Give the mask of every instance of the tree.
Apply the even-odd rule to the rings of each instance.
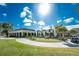
[[[13,29],[12,28],[10,23],[3,23],[2,26],[3,30],[2,33],[3,33],[8,37],[9,30]]]
[[[54,30],[52,26],[50,26],[49,33],[50,39],[54,34]]]
[[[69,31],[70,35],[70,36],[77,33],[76,28],[74,28]]]
[[[0,22],[0,32],[2,29],[2,24]]]
[[[61,35],[62,38],[64,38],[65,34],[67,31],[66,27],[62,26],[64,25],[58,25],[60,26],[55,26],[57,33]]]
[[[0,22],[0,36],[1,34],[2,28],[2,24]]]
[[[3,23],[2,25],[3,29],[7,29],[7,30],[11,29],[11,24],[9,23]]]

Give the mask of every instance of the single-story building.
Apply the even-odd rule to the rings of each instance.
[[[32,29],[28,29],[22,28],[21,29],[17,29],[15,30],[9,31],[9,35],[8,33],[9,37],[24,37],[28,36],[26,37],[31,36],[36,36],[36,31]]]
[[[40,30],[42,31],[38,30],[36,31],[32,29],[20,28],[22,29],[11,30],[9,31],[8,36],[11,37],[30,37],[28,36],[35,37],[54,37],[54,30],[51,29],[47,30]]]

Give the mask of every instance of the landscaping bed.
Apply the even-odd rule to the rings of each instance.
[[[62,40],[57,39],[45,38],[31,38],[32,40],[42,42],[62,42]]]

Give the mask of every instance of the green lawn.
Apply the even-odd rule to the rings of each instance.
[[[0,40],[0,55],[4,56],[8,55],[6,56],[11,56],[9,55],[14,56],[26,56],[24,55],[29,56],[37,56],[38,55],[43,56],[47,55],[48,57],[48,55],[52,56],[50,55],[54,56],[58,55],[56,56],[63,55],[61,56],[66,55],[64,56],[68,55],[70,56],[70,55],[74,56],[72,55],[78,55],[79,57],[79,49],[77,48],[50,48],[40,47],[27,45],[21,44],[23,43],[16,42],[16,40]]]
[[[40,38],[33,38],[31,39],[36,41],[43,42],[62,42],[62,40],[56,39],[52,39]]]

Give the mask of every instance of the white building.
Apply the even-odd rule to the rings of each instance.
[[[53,24],[52,26],[47,26],[42,28],[42,30],[46,30],[45,31],[49,33],[47,34],[50,34],[54,36],[55,38],[57,35],[57,33],[55,28]]]
[[[55,37],[54,32],[55,31],[51,29],[39,31],[36,31],[32,29],[28,29],[22,28],[20,29],[18,29],[9,31],[8,36],[11,37],[47,37],[45,36]]]
[[[9,36],[12,37],[25,37],[32,36],[36,36],[36,31],[32,29],[28,29],[22,28],[23,29],[12,30],[14,31],[9,31]]]

